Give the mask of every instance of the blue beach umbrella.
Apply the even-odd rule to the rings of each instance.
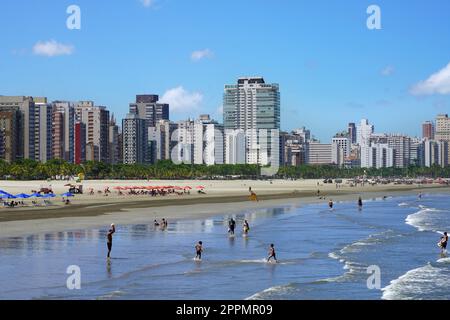
[[[74,197],[74,194],[73,194],[69,192],[61,194],[61,196],[66,197]]]
[[[56,196],[55,194],[46,194],[41,197],[43,198],[52,198]]]
[[[42,195],[38,193],[34,193],[29,196],[31,197],[42,197]]]
[[[23,199],[30,198],[30,195],[29,195],[22,193],[21,194],[17,194],[16,197],[17,198],[21,198]]]
[[[14,197],[13,195],[5,191],[1,190],[0,191],[0,196],[3,197]]]

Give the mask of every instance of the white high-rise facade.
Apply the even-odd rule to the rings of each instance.
[[[369,163],[367,167],[370,168],[389,168],[394,166],[394,149],[390,148],[388,144],[372,144],[368,149],[369,159]]]
[[[370,140],[371,136],[374,132],[374,126],[369,124],[368,119],[362,119],[357,127],[357,143],[360,147],[361,167],[366,168],[371,167],[369,156]]]
[[[357,143],[361,146],[365,146],[369,145],[370,138],[371,136],[374,132],[374,126],[370,124],[368,120],[366,119],[362,119],[357,127]]]
[[[337,165],[339,166],[343,166],[345,162],[345,158],[349,156],[350,154],[351,139],[348,137],[334,137],[332,140],[332,163]]]
[[[191,120],[179,121],[175,130],[172,134],[172,139],[175,143],[171,155],[172,159],[178,162],[212,165],[224,163],[224,133],[223,126],[219,124],[215,121],[210,119],[208,115],[201,115],[198,120]]]
[[[245,141],[246,139],[244,130],[240,129],[235,130],[231,129],[224,129],[225,147],[225,164],[246,164],[246,148]]]
[[[276,166],[279,162],[279,136],[278,132],[280,127],[280,96],[278,84],[266,84],[262,77],[245,77],[239,78],[236,85],[226,85],[224,91],[224,128],[233,130],[240,129],[245,131],[246,139],[246,163],[255,164]],[[226,155],[227,160],[234,157]]]

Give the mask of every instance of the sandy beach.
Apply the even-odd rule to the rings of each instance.
[[[4,207],[0,208],[0,237],[7,237],[46,232],[79,229],[107,225],[113,222],[120,224],[149,223],[156,219],[166,218],[167,220],[202,218],[223,213],[231,213],[253,208],[263,208],[286,205],[293,202],[305,204],[324,201],[331,198],[335,201],[356,200],[360,196],[364,198],[371,198],[415,192],[431,192],[448,193],[450,189],[439,185],[370,185],[351,187],[344,182],[338,189],[335,184],[325,184],[320,180],[300,180],[296,181],[284,180],[263,181],[245,180],[223,181],[145,181],[121,181],[120,180],[83,181],[84,194],[73,196],[70,205],[64,205],[61,195],[51,199],[49,206],[31,206],[31,199],[24,200],[26,206],[13,208]],[[61,194],[68,191],[68,181],[1,181],[0,188],[12,194],[27,193],[42,187],[50,187],[55,194]],[[174,194],[152,197],[148,195],[128,195],[126,190],[123,195],[119,195],[115,187],[122,186],[192,186],[190,194],[178,195]],[[258,196],[259,202],[249,201],[249,186]],[[206,194],[198,194],[196,187],[204,185]],[[107,196],[99,193],[108,186],[112,193]],[[95,191],[93,195],[87,194],[91,187]],[[320,191],[321,198],[317,197],[317,189]]]

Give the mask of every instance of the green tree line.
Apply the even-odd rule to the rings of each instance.
[[[60,176],[76,176],[83,173],[85,179],[209,179],[225,177],[256,178],[262,178],[260,174],[261,168],[256,165],[243,164],[231,165],[227,164],[208,166],[204,165],[176,164],[170,161],[160,161],[155,164],[148,165],[140,164],[129,165],[125,164],[109,164],[102,162],[86,162],[82,164],[74,164],[61,160],[51,160],[45,163],[29,160],[22,160],[11,163],[0,160],[0,178],[4,179],[25,180],[43,180]],[[310,179],[337,178],[351,178],[365,175],[369,177],[408,177],[413,178],[420,177],[439,178],[450,178],[450,167],[444,167],[434,166],[429,168],[413,166],[405,168],[386,168],[378,169],[372,168],[368,169],[360,168],[342,168],[330,165],[318,166],[304,165],[300,166],[286,166],[280,168],[275,178]]]

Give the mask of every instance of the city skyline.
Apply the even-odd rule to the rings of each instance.
[[[368,30],[366,25],[368,1],[352,1],[336,3],[286,1],[282,6],[250,1],[239,3],[239,10],[230,2],[224,3],[168,1],[154,1],[145,6],[138,0],[106,5],[82,0],[75,3],[81,8],[81,30],[66,29],[67,7],[73,3],[44,1],[37,3],[25,0],[1,5],[2,11],[7,13],[0,23],[3,30],[16,30],[5,34],[0,53],[0,68],[7,76],[0,81],[0,96],[28,95],[49,97],[49,101],[61,99],[72,101],[90,99],[105,106],[121,120],[126,116],[131,99],[138,93],[155,93],[171,105],[171,119],[176,121],[206,113],[221,121],[223,85],[243,76],[264,76],[267,82],[280,84],[281,100],[281,128],[286,131],[305,126],[320,140],[328,142],[334,134],[346,128],[348,122],[356,122],[362,118],[369,118],[378,132],[394,132],[420,137],[422,123],[450,110],[450,86],[449,45],[441,40],[448,38],[450,23],[444,14],[450,9],[448,1],[437,0],[427,4],[400,2],[377,1],[382,13],[382,30]],[[246,21],[246,25],[262,26],[249,31],[240,24],[229,23],[230,19]],[[14,19],[18,11],[23,19]],[[35,23],[35,16],[40,16],[39,24]]]

